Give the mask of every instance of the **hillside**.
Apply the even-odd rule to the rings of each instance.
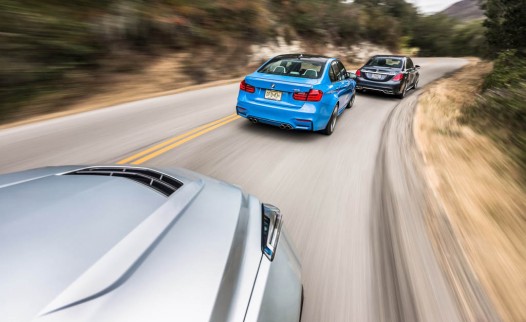
[[[444,10],[440,13],[445,15],[459,20],[466,21],[480,19],[484,17],[484,11],[480,7],[479,0],[462,0],[455,3]]]
[[[359,64],[376,52],[397,52],[419,47],[422,55],[476,55],[481,47],[482,26],[458,28],[445,16],[436,17],[420,15],[414,6],[404,0],[355,0],[351,3],[338,0],[219,0],[215,1],[195,0],[161,0],[153,2],[138,0],[79,1],[65,2],[54,0],[31,1],[2,0],[0,6],[0,67],[0,123],[28,117],[35,114],[55,112],[100,93],[108,93],[108,89],[123,81],[138,92],[145,92],[172,90],[187,85],[198,84],[240,76],[272,55],[287,52],[304,52],[338,56],[348,63]],[[145,75],[163,82],[139,81]],[[121,93],[121,86],[114,90]]]

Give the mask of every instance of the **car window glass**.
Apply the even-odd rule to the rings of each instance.
[[[407,69],[411,69],[415,67],[414,66],[412,60],[409,58],[407,58],[407,62],[406,63]]]
[[[340,67],[342,78],[343,79],[345,79],[347,76],[347,71],[343,65],[341,61],[338,61],[338,67]]]
[[[332,63],[331,66],[329,69],[329,75],[331,82],[334,82],[338,80],[337,75],[336,77],[335,67]]]
[[[403,66],[403,61],[401,58],[391,57],[374,57],[367,62],[366,66],[383,67],[398,68],[402,68]]]
[[[306,78],[320,78],[323,72],[324,67],[325,63],[319,60],[313,60],[302,58],[279,58],[279,57],[270,61],[259,69],[258,72],[263,73],[280,75],[285,76],[299,77]]]
[[[334,70],[335,76],[335,81],[341,81],[343,79],[342,76],[342,70],[341,70],[339,65],[336,60],[331,65]]]

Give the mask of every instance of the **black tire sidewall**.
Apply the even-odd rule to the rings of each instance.
[[[336,125],[335,123],[334,129],[331,130],[331,124],[333,120],[333,118],[337,118],[338,110],[338,103],[334,108],[330,118],[325,128],[322,132],[323,134],[327,135],[331,135],[334,131]],[[335,112],[336,110],[336,114]]]
[[[401,92],[397,95],[396,95],[399,99],[403,99],[404,98],[406,93],[406,89],[407,85],[405,86],[404,86]]]
[[[346,107],[346,109],[348,109],[352,108],[352,107],[354,103],[355,97],[356,99],[356,94],[352,94],[354,95],[352,96],[350,101],[349,102]]]

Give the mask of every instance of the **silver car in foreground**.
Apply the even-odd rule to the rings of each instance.
[[[300,320],[302,301],[301,265],[282,225],[282,216],[277,208],[263,203],[232,185],[185,170],[165,170],[120,166],[105,166],[89,167],[70,166],[43,168],[10,174],[0,175],[0,321],[95,321],[99,322],[134,321],[276,321],[283,322]]]

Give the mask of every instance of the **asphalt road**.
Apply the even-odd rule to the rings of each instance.
[[[377,95],[359,95],[353,108],[344,112],[338,120],[335,133],[329,137],[315,133],[283,131],[269,126],[251,124],[244,119],[232,120],[148,160],[143,164],[158,167],[183,167],[239,185],[263,201],[278,205],[284,214],[285,224],[302,258],[305,295],[303,322],[400,320],[453,321],[463,319],[458,306],[435,259],[423,224],[400,211],[396,213],[400,220],[410,222],[414,231],[401,231],[397,238],[389,228],[393,220],[381,194],[387,176],[377,167],[381,145],[396,152],[402,141],[390,139],[384,128],[392,112],[405,107],[400,103],[415,99],[417,93],[412,93],[404,100]],[[238,84],[233,84],[140,101],[0,131],[0,173],[49,165],[115,163],[163,141],[234,113]],[[464,65],[466,60],[447,58],[414,59],[421,67],[420,87]],[[414,197],[397,185],[390,185],[388,189],[398,189],[395,193],[409,201]]]

